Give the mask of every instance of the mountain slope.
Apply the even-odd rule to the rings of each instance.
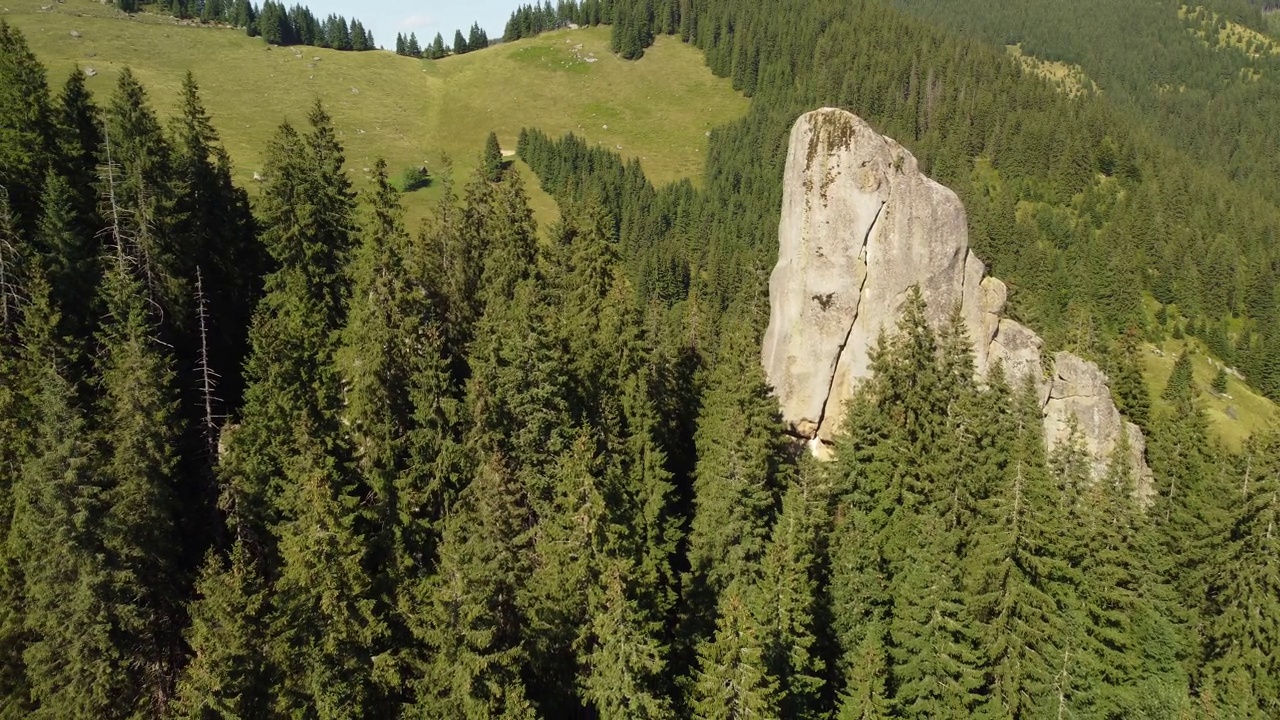
[[[706,69],[699,51],[668,37],[637,63],[622,61],[608,51],[609,28],[563,31],[439,61],[420,61],[384,52],[347,53],[311,47],[271,47],[239,30],[182,24],[171,18],[148,13],[130,16],[91,0],[70,0],[45,7],[41,0],[17,0],[0,16],[21,29],[36,55],[49,69],[51,86],[58,87],[74,65],[97,71],[87,84],[100,101],[111,91],[120,68],[131,66],[162,114],[174,110],[183,74],[191,69],[201,87],[201,93],[235,165],[236,182],[252,189],[253,173],[260,170],[267,139],[284,118],[300,124],[313,99],[320,98],[334,117],[352,174],[358,177],[381,155],[395,173],[422,163],[435,170],[441,151],[453,157],[460,174],[471,170],[488,131],[496,131],[504,148],[513,149],[520,128],[533,125],[555,135],[571,131],[642,161],[649,177],[658,182],[700,175],[707,142],[704,133],[745,113],[747,101]],[[415,223],[436,194],[429,189],[406,198],[410,223]],[[542,219],[555,216],[554,203],[530,181],[527,186]]]

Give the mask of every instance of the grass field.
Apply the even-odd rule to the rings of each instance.
[[[1145,375],[1154,406],[1168,407],[1160,397],[1165,388],[1177,357],[1189,345],[1192,351],[1194,386],[1198,398],[1208,417],[1211,427],[1229,448],[1237,450],[1252,433],[1280,419],[1280,415],[1271,401],[1259,395],[1237,378],[1228,374],[1228,386],[1225,395],[1218,395],[1210,389],[1218,367],[1198,339],[1168,340],[1158,345],[1147,345],[1145,357]]]
[[[1007,52],[1018,60],[1026,71],[1046,79],[1061,92],[1073,98],[1088,90],[1092,92],[1099,92],[1097,85],[1091,80],[1080,66],[1057,61],[1047,61],[1025,53],[1019,44],[1005,46]]]
[[[689,177],[698,182],[706,150],[706,131],[744,114],[748,101],[707,70],[699,51],[665,36],[637,63],[619,60],[608,51],[608,28],[566,30],[439,61],[421,61],[380,51],[356,53],[305,47],[271,47],[239,30],[180,24],[170,18],[142,13],[131,17],[92,0],[0,0],[0,17],[22,29],[34,52],[49,69],[51,86],[57,89],[74,66],[97,71],[87,84],[104,101],[121,69],[129,66],[148,89],[153,104],[163,115],[174,111],[182,76],[190,69],[234,163],[237,182],[252,190],[252,174],[261,168],[267,140],[284,119],[302,126],[313,99],[320,98],[335,120],[357,188],[365,187],[364,172],[381,155],[395,174],[416,164],[438,169],[441,152],[452,156],[460,181],[474,168],[486,134],[496,130],[504,149],[513,150],[521,127],[537,127],[555,136],[571,131],[641,161],[649,177],[658,183]],[[414,226],[438,194],[438,185],[406,196],[408,221]],[[537,216],[544,222],[556,216],[554,202],[538,189],[526,166],[516,164],[526,175]]]

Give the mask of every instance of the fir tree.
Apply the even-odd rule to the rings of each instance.
[[[1162,398],[1176,405],[1187,402],[1194,395],[1192,367],[1189,351],[1184,350],[1178,357],[1162,395]]]
[[[778,683],[779,712],[781,716],[799,720],[822,717],[827,666],[823,657],[826,648],[820,640],[823,635],[821,595],[823,539],[829,530],[828,495],[817,469],[807,465],[788,490],[763,558],[757,592],[752,597],[756,617],[761,619],[765,663],[770,676]]]
[[[195,585],[198,597],[188,606],[191,624],[185,636],[193,654],[179,681],[175,715],[193,720],[215,717],[251,719],[271,717],[272,680],[264,648],[266,599],[262,580],[244,544],[237,540],[232,547],[229,560],[211,552]]]
[[[1280,530],[1280,432],[1272,426],[1251,438],[1245,449],[1245,463],[1227,542],[1221,549],[1211,590],[1216,612],[1209,626],[1209,666],[1225,706],[1223,711],[1237,717],[1268,717],[1280,711],[1280,667],[1274,650],[1280,636],[1280,563]]]
[[[767,670],[759,625],[739,592],[729,588],[722,596],[714,638],[699,647],[699,662],[693,706],[693,717],[703,720],[729,720],[778,717],[777,689]]]
[[[502,152],[495,132],[490,132],[486,141],[481,163],[485,179],[492,183],[497,183],[503,178],[503,165]]]
[[[49,93],[44,69],[30,50],[22,33],[6,22],[0,22],[0,186],[6,189],[15,227],[20,231],[27,231],[34,227],[41,183],[49,157],[51,128],[50,123]]]
[[[596,711],[602,720],[623,719],[658,720],[673,717],[662,682],[664,675],[663,649],[657,640],[658,623],[648,619],[642,606],[629,596],[628,581],[619,562],[607,570],[598,597],[593,599],[595,614],[591,622],[581,685],[584,698]]]
[[[737,580],[748,583],[756,573],[768,541],[768,533],[787,468],[780,419],[753,351],[754,334],[745,321],[723,339],[718,360],[710,377],[696,436],[698,455],[694,484],[694,511],[689,540],[689,564],[695,587],[710,593],[705,611],[715,606],[715,596]]]
[[[112,638],[111,570],[102,561],[103,549],[95,531],[101,527],[104,511],[103,488],[96,477],[99,461],[80,411],[76,406],[74,388],[64,377],[52,338],[58,319],[48,302],[48,287],[37,274],[30,282],[31,305],[26,310],[22,334],[31,367],[41,389],[33,399],[34,423],[32,447],[17,483],[9,544],[23,581],[23,622],[27,643],[22,655],[33,704],[32,718],[93,717],[128,717],[140,699],[123,676],[124,657]]]
[[[416,705],[408,711],[413,717],[534,718],[526,699],[520,674],[525,654],[522,639],[525,621],[515,600],[529,578],[529,529],[531,522],[525,493],[496,455],[483,462],[470,486],[464,493],[457,513],[445,527],[436,575],[423,586],[416,636],[432,650],[416,685]]]
[[[101,532],[106,561],[113,572],[109,612],[115,640],[120,646],[120,657],[130,657],[129,687],[117,700],[117,707],[156,716],[164,715],[180,661],[178,629],[180,614],[175,580],[180,574],[176,527],[177,438],[180,430],[171,358],[154,338],[154,330],[147,318],[144,291],[128,269],[129,259],[121,253],[114,259],[104,287],[107,316],[103,329],[101,369],[102,395],[98,420],[102,430],[100,441],[104,454],[101,472],[105,483]]]

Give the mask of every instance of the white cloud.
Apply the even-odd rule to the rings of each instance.
[[[422,14],[418,14],[405,17],[397,23],[397,28],[401,30],[409,30],[409,31],[421,29],[430,26],[434,23],[434,18],[428,15]]]

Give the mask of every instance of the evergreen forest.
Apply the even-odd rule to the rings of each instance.
[[[156,98],[127,70],[110,94],[91,95],[82,72],[50,78],[17,29],[0,20],[0,718],[344,719],[349,718],[663,719],[1084,718],[1280,718],[1280,427],[1260,431],[1235,450],[1212,436],[1186,354],[1155,399],[1140,372],[1145,341],[1191,333],[1262,392],[1280,399],[1280,213],[1264,96],[1276,81],[1186,77],[1187,92],[1214,99],[1222,127],[1199,134],[1200,116],[1139,82],[1140,41],[1119,60],[1070,55],[1075,36],[1034,0],[1007,20],[981,0],[593,0],[517,8],[503,38],[512,40],[568,24],[611,24],[617,54],[638,59],[657,35],[672,34],[702,50],[710,68],[752,99],[745,118],[711,132],[704,184],[652,185],[640,164],[577,138],[524,130],[515,149],[561,208],[558,222],[539,229],[522,179],[491,134],[474,174],[434,173],[440,200],[421,227],[405,227],[397,185],[379,162],[367,191],[354,189],[338,129],[320,102],[272,136],[254,198],[233,183],[230,162],[191,74],[175,98]],[[848,108],[912,149],[927,172],[963,197],[975,250],[1009,286],[1012,312],[1056,349],[1070,349],[1107,369],[1118,406],[1145,431],[1155,495],[1139,502],[1123,445],[1104,477],[1093,478],[1079,437],[1047,452],[1036,392],[996,371],[979,383],[963,320],[931,326],[919,291],[880,339],[829,462],[819,463],[787,435],[758,357],[774,261],[788,129],[800,113],[825,105]],[[1004,43],[1082,65],[1103,88],[1071,98],[1021,67]],[[1209,13],[1263,27],[1256,7],[1228,5],[1182,15],[1164,1],[1179,38]]]
[[[368,51],[378,49],[373,37],[360,20],[352,18],[350,25],[344,16],[333,13],[321,20],[306,6],[299,4],[287,7],[281,2],[266,0],[259,6],[248,0],[157,0],[148,4],[156,10],[184,20],[191,19],[204,23],[223,24],[244,29],[250,37],[262,37],[268,44],[281,46],[304,45],[346,51]],[[139,0],[114,0],[116,6],[125,12],[136,13],[143,7]]]

